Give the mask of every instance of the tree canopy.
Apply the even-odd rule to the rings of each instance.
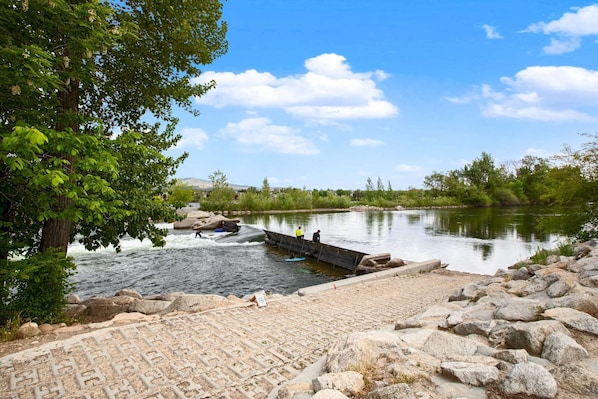
[[[143,0],[106,1],[92,0],[67,1],[63,0],[7,0],[0,8],[0,149],[0,259],[56,249],[65,253],[69,242],[77,235],[90,250],[110,244],[118,248],[120,238],[127,234],[140,239],[149,238],[156,245],[162,244],[164,232],[154,226],[153,221],[174,219],[176,210],[160,197],[170,186],[170,180],[186,155],[173,159],[164,152],[175,145],[180,138],[174,131],[176,121],[172,112],[175,107],[191,111],[192,97],[202,95],[216,83],[194,84],[191,79],[201,73],[200,66],[209,64],[227,51],[226,24],[222,19],[222,3],[216,0],[189,0],[178,2]]]

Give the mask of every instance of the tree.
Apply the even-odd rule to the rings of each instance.
[[[212,181],[212,189],[210,193],[208,206],[215,210],[229,210],[231,207],[236,195],[235,191],[228,183],[226,175],[221,170],[217,170],[209,176],[210,181]]]
[[[145,0],[131,0],[107,2],[92,0],[71,1],[9,0],[0,10],[0,115],[2,192],[11,194],[0,197],[2,258],[21,252],[44,252],[55,248],[65,254],[68,244],[75,235],[81,233],[87,246],[93,248],[110,243],[115,244],[126,234],[139,238],[149,237],[156,246],[162,243],[165,232],[156,229],[150,220],[174,215],[174,209],[159,199],[184,156],[174,159],[163,155],[164,151],[176,144],[179,138],[174,132],[172,109],[177,106],[191,111],[192,97],[201,95],[214,86],[214,81],[200,86],[190,79],[200,73],[199,66],[207,64],[226,52],[226,24],[220,21],[222,6],[217,0],[189,0],[182,2],[156,2]],[[142,122],[146,114],[167,122],[167,128],[161,131],[159,123],[151,126]],[[116,136],[111,131],[117,125],[122,133]]]
[[[173,205],[179,208],[184,206],[188,203],[192,201],[194,197],[194,192],[193,188],[179,181],[174,181],[170,188],[169,193],[167,200],[169,204]]]
[[[267,177],[263,179],[263,180],[261,192],[261,196],[265,198],[266,199],[270,199],[271,195],[271,191],[269,183]]]

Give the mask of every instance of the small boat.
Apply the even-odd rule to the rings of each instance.
[[[303,257],[295,257],[291,258],[286,258],[285,261],[288,262],[292,262],[303,261],[307,258]]]

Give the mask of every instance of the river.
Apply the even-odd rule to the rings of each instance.
[[[565,242],[575,229],[579,215],[579,210],[539,207],[516,207],[512,208],[469,208],[365,212],[304,213],[240,216],[242,229],[266,229],[292,235],[299,225],[308,239],[314,231],[320,228],[322,242],[372,254],[390,252],[392,257],[412,261],[439,259],[451,270],[491,275],[499,268],[504,268],[528,257],[541,248],[553,248],[559,243]],[[310,261],[289,263],[284,261],[285,254],[271,250],[262,242],[222,243],[213,240],[196,238],[192,230],[174,230],[171,224],[162,224],[168,231],[165,248],[152,248],[150,242],[127,239],[123,240],[122,252],[117,253],[110,248],[88,253],[79,243],[69,246],[69,255],[73,257],[77,266],[77,274],[71,278],[75,285],[75,291],[82,299],[94,296],[111,296],[121,288],[135,289],[143,295],[150,295],[178,291],[194,293],[244,296],[260,290],[270,293],[290,294],[300,288],[343,278],[344,272]]]

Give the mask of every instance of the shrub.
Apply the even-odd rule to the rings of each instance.
[[[7,326],[10,321],[18,317],[24,320],[35,320],[39,322],[54,322],[64,320],[64,311],[67,301],[67,296],[72,292],[73,286],[69,279],[76,269],[72,259],[60,253],[40,253],[18,261],[5,261],[6,266],[0,270],[0,274],[3,284],[0,288],[0,323]]]

